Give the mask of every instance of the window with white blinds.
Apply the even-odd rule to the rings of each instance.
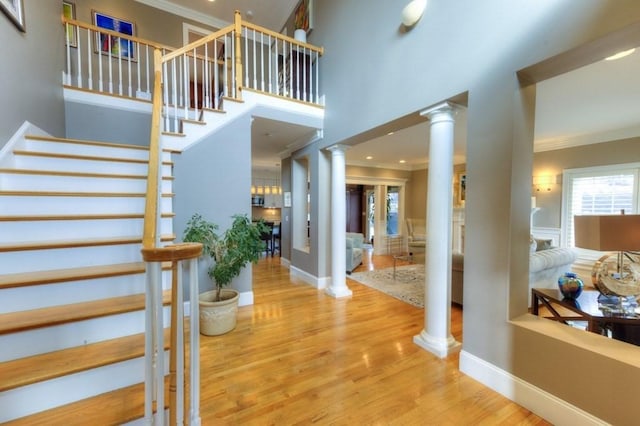
[[[565,170],[563,177],[563,204],[562,233],[563,245],[567,247],[574,247],[574,240],[573,217],[577,215],[591,215],[620,214],[621,210],[629,214],[638,213],[638,192],[639,184],[638,179],[640,172],[640,163],[633,163],[621,165]]]

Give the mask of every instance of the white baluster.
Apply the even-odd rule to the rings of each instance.
[[[91,52],[91,31],[87,29],[87,49],[88,71],[88,88],[89,90],[93,90],[93,81],[92,60],[93,52]],[[79,29],[78,31],[78,38],[79,36]]]
[[[253,88],[256,89],[258,88],[257,83],[257,73],[256,66],[257,68],[256,53],[256,32],[254,28],[253,30],[253,36],[252,40],[253,48]]]
[[[102,92],[104,91],[103,82],[103,76],[102,57],[101,46],[98,46],[98,50],[99,74],[99,91]],[[99,36],[99,32],[97,35]]]
[[[150,81],[149,64],[150,60],[149,51],[149,45],[145,45],[146,51],[146,59],[145,63],[146,69],[146,93],[150,93]]]
[[[104,35],[107,37],[107,41],[108,53],[107,51],[108,59],[108,71],[109,83],[108,81],[109,87],[109,93],[113,93],[113,82],[112,57],[111,53],[112,51],[112,47],[111,43],[112,43],[111,37],[107,34],[108,35]]]
[[[269,54],[268,61],[268,93],[273,93],[273,85],[272,66],[272,52],[270,47],[271,45],[271,34],[269,34],[268,37]]]
[[[176,413],[170,413],[175,416],[177,425],[182,425],[184,422],[184,402],[185,378],[184,339],[184,316],[182,274],[182,260],[176,263],[177,271],[177,281],[171,284],[177,286],[177,296],[173,306],[175,307],[177,314],[176,347],[169,350],[176,350],[176,408]]]
[[[116,41],[117,45],[117,49],[118,55],[117,59],[118,63],[118,80],[119,78],[118,87],[118,93],[121,97],[123,93],[122,74],[122,40],[119,36]]]
[[[189,65],[186,53],[182,55],[183,67],[182,79],[181,84],[184,95],[184,100],[183,104],[184,112],[184,118],[188,118],[188,105],[190,101],[190,96],[188,84],[189,69]]]
[[[200,392],[200,354],[199,309],[198,296],[199,292],[198,277],[198,259],[194,258],[190,260],[189,268],[190,274],[190,371],[190,403],[191,407],[190,414],[190,426],[200,426],[201,423],[199,410]]]
[[[245,27],[245,38],[244,36],[245,44],[245,49],[244,53],[245,63],[247,58],[249,57],[248,52],[248,50],[249,29]],[[245,86],[249,87],[249,67],[245,65]]]
[[[76,25],[77,49],[77,85],[78,89],[83,87],[82,72],[82,64],[81,51],[82,53],[81,46],[81,42],[79,30],[77,26]]]
[[[218,109],[219,98],[219,78],[218,71],[219,67],[218,60],[218,51],[217,44],[218,40],[216,38],[214,41],[214,70],[213,68],[214,74],[214,88],[215,92],[213,96],[214,96],[214,109]]]
[[[204,60],[202,61],[203,67],[202,65],[203,83],[203,108],[205,107],[210,108],[210,84],[211,84],[209,76],[209,65],[210,67],[208,56],[208,47],[209,43],[205,43],[204,48]]]
[[[174,113],[173,117],[174,119],[174,126],[172,130],[177,133],[178,125],[178,96],[179,82],[176,68],[176,64],[179,58],[172,59],[173,73],[173,89],[174,97],[173,95]],[[178,67],[179,71],[182,67]]]
[[[71,85],[72,80],[71,73],[71,59],[70,48],[70,44],[68,40],[66,40],[66,72],[64,84],[69,85]],[[67,27],[66,29],[68,35],[68,28],[69,24],[67,23]]]

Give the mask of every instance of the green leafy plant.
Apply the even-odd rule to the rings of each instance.
[[[195,213],[188,222],[183,237],[183,242],[198,242],[203,244],[203,253],[211,257],[214,262],[208,269],[208,275],[214,282],[216,286],[216,301],[221,300],[221,288],[228,286],[235,277],[239,275],[242,269],[250,262],[256,263],[265,249],[265,242],[261,239],[261,235],[270,231],[262,220],[254,223],[245,215],[234,215],[232,225],[221,235],[217,233],[218,228],[216,224],[205,220],[201,215]]]

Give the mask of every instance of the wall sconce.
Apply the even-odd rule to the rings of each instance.
[[[402,22],[405,27],[413,27],[422,17],[427,4],[427,0],[413,0],[405,6],[405,7],[402,11]]]
[[[540,176],[533,176],[533,185],[536,189],[537,192],[544,191],[552,191],[552,185],[556,183],[553,175],[542,175]]]

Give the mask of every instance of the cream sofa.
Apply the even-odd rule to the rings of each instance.
[[[364,235],[360,233],[352,233],[346,232],[346,271],[348,275],[358,266],[362,263],[363,259],[363,251]]]
[[[550,247],[550,240],[537,240],[539,249],[531,252],[529,263],[529,280],[528,284],[529,298],[530,300],[532,288],[557,288],[557,279],[565,272],[571,271],[571,267],[576,258],[575,252],[570,248],[566,248]],[[464,254],[454,254],[452,258],[452,301],[458,304],[462,305],[463,301],[463,288]]]

